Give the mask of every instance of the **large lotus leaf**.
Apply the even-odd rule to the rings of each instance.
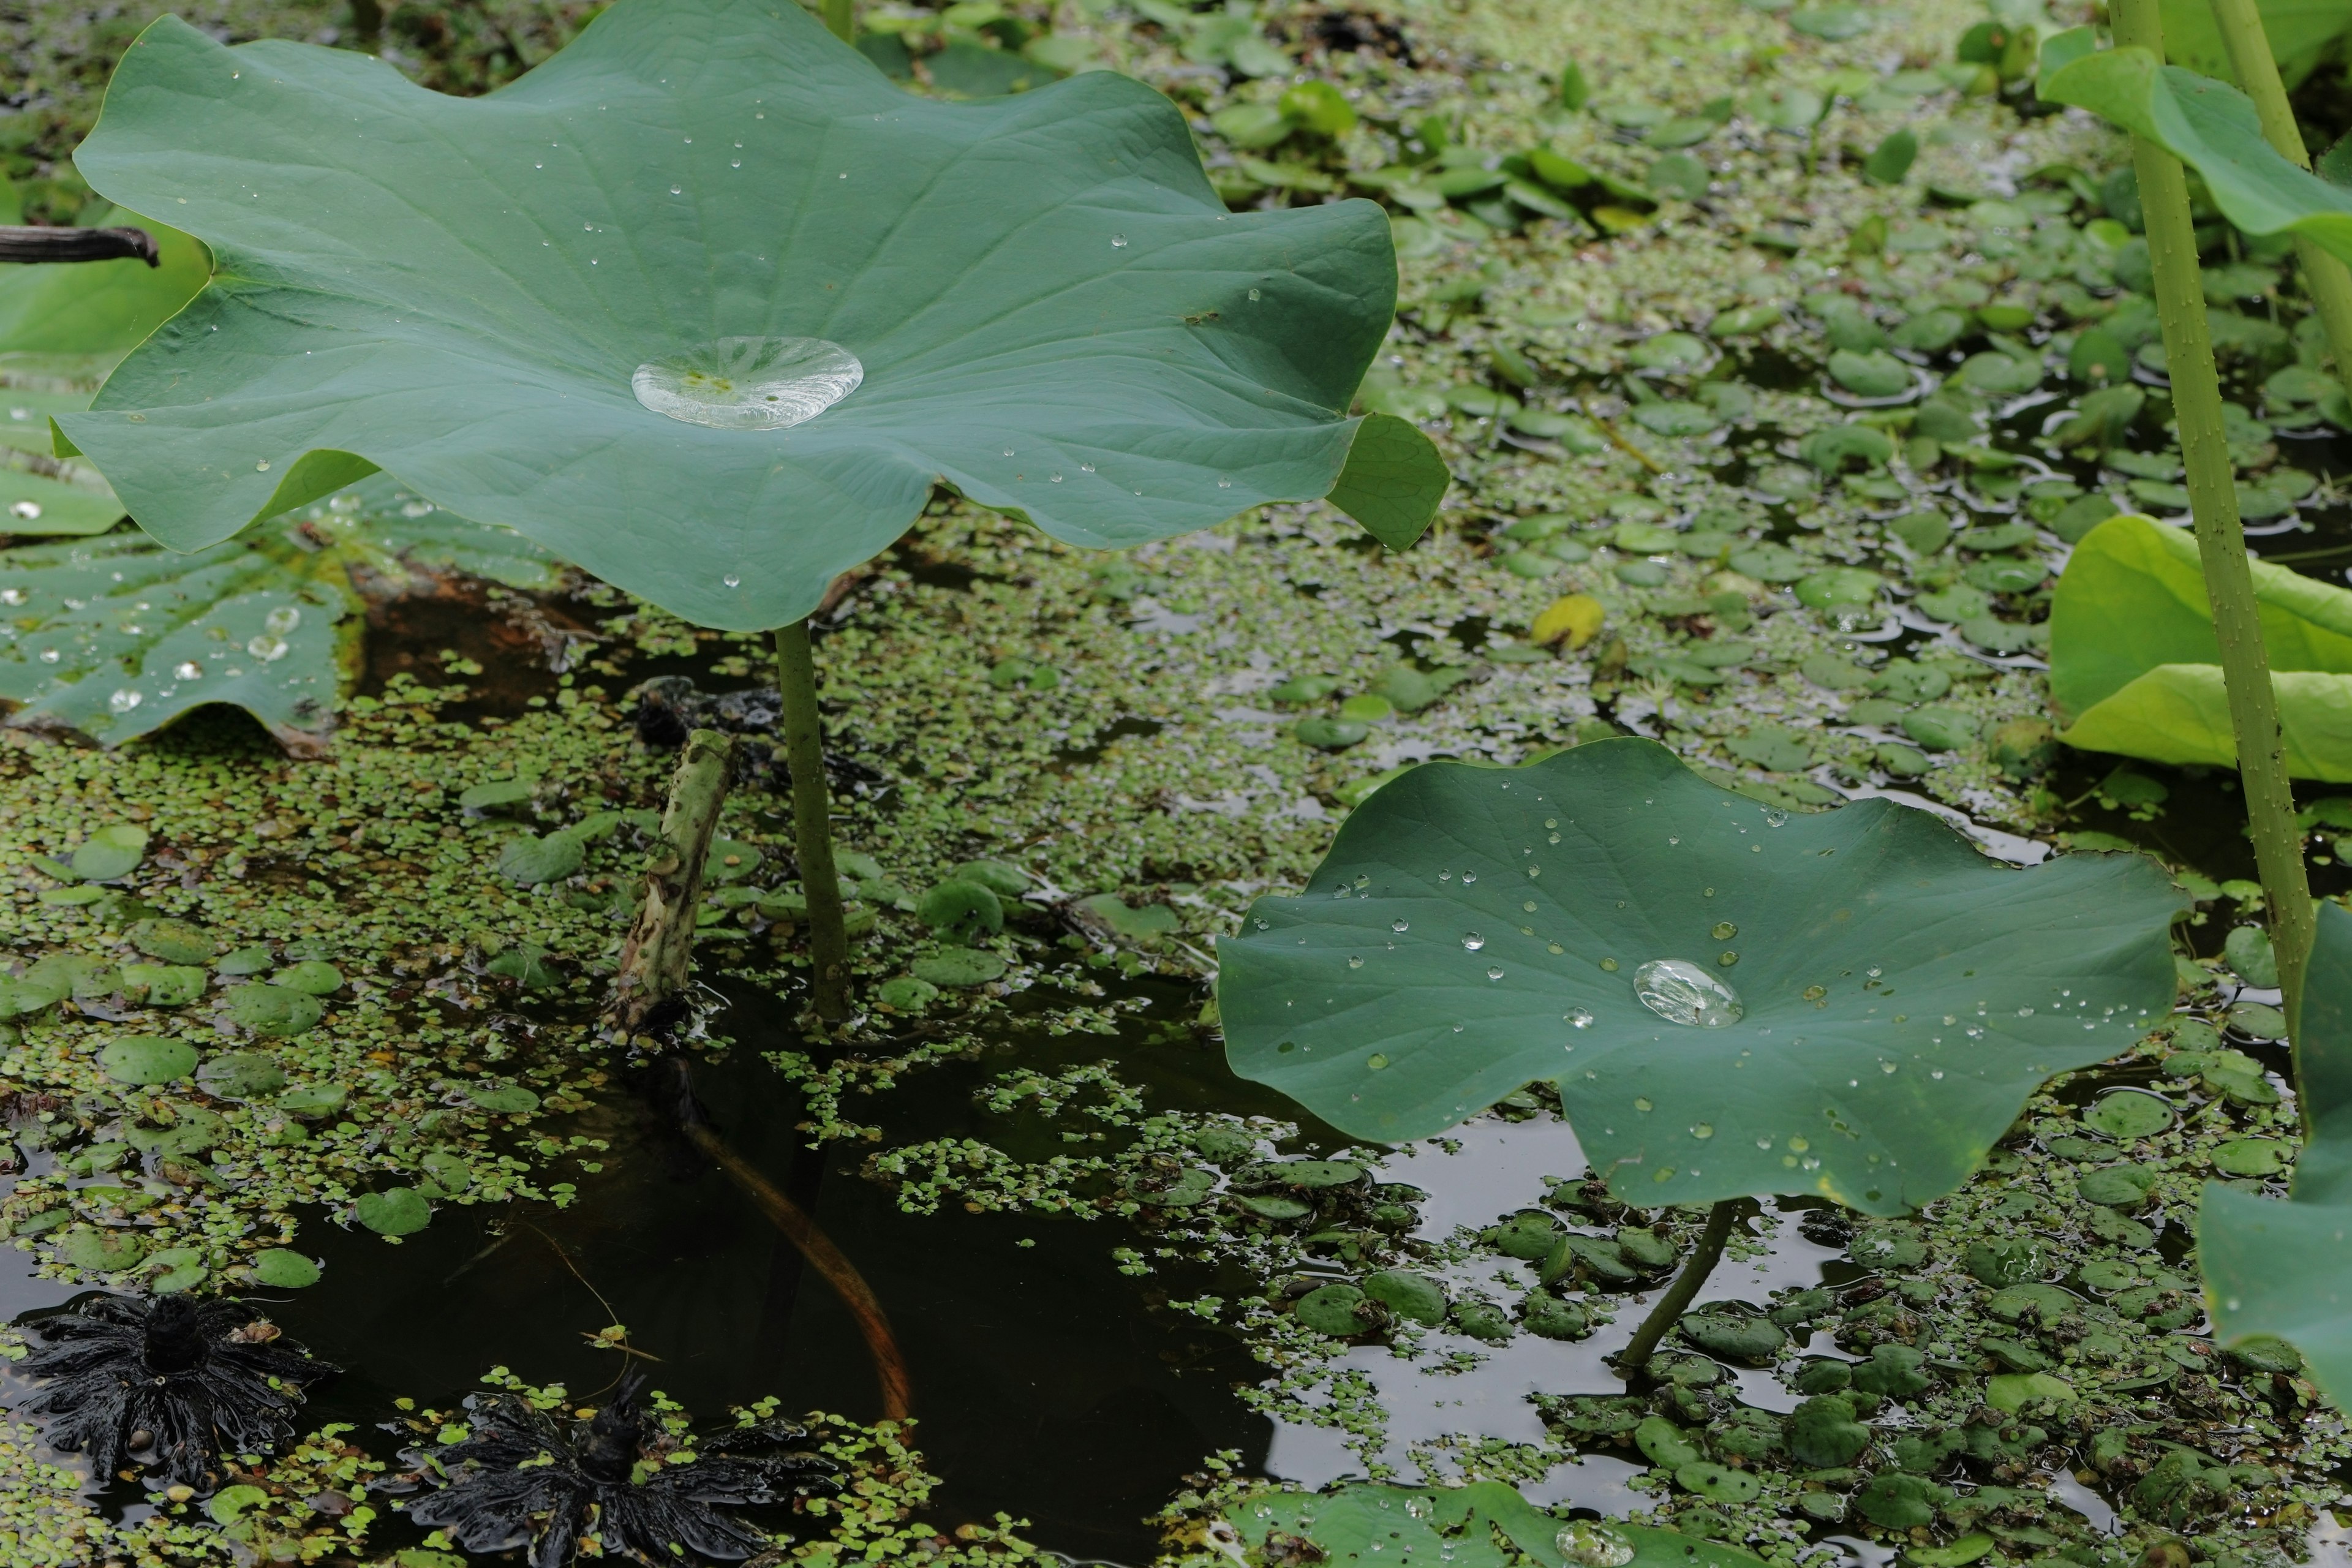
[[[16,726],[69,728],[112,746],[145,734],[206,702],[243,706],[296,752],[315,751],[325,740],[339,688],[357,651],[349,568],[362,564],[389,576],[411,552],[520,585],[541,584],[560,564],[515,534],[449,516],[380,479],[276,524],[192,554],[180,554],[136,533],[0,551],[0,700],[19,704],[5,721]]]
[[[2304,998],[2296,1058],[2302,1108],[2309,1136],[2293,1176],[2290,1202],[2279,1203],[2210,1182],[2203,1192],[2198,1226],[2198,1253],[2217,1340],[2226,1344],[2263,1334],[2291,1342],[2306,1359],[2311,1375],[2340,1407],[2352,1402],[2352,911],[2323,901]]]
[[[2352,0],[2257,0],[2257,8],[2272,54],[2290,89],[2308,74],[2327,44],[2352,28]],[[2196,72],[2235,83],[2235,76],[2208,0],[2162,0],[2160,6],[2161,32],[2168,58]]]
[[[1391,318],[1396,272],[1387,216],[1369,201],[1230,214],[1208,184],[1180,110],[1142,84],[1103,71],[989,103],[913,99],[799,8],[755,0],[621,0],[560,55],[487,99],[444,99],[357,53],[268,40],[230,48],[167,16],[127,51],[77,164],[101,191],[133,206],[166,206],[220,258],[215,284],[116,370],[90,412],[58,421],[158,538],[193,550],[355,478],[363,459],[460,514],[516,529],[591,571],[701,625],[767,628],[811,611],[832,577],[888,544],[940,481],[1081,546],[1126,546],[1202,528],[1262,501],[1324,497],[1339,478],[1359,423],[1344,413]],[[304,472],[329,452],[339,472]]]
[[[2055,589],[2051,619],[2051,695],[2070,726],[2060,738],[2079,748],[2172,763],[2235,765],[2235,743],[2196,541],[2187,531],[2127,513],[2102,521],[2076,546]],[[2336,782],[2352,781],[2352,592],[2255,560],[2252,570],[2291,774]]]
[[[1621,1521],[1563,1521],[1533,1506],[1511,1485],[1485,1480],[1457,1487],[1415,1488],[1355,1483],[1329,1494],[1276,1491],[1249,1496],[1233,1510],[1231,1521],[1254,1554],[1286,1538],[1309,1542],[1333,1568],[1501,1568],[1511,1560],[1493,1539],[1497,1529],[1527,1560],[1548,1568],[1738,1568],[1761,1562],[1747,1551],[1654,1526]]]
[[[2046,1076],[2116,1055],[2168,1008],[2175,983],[2168,931],[2180,900],[2158,868],[2137,856],[2069,856],[2025,871],[1995,865],[1936,816],[1878,799],[1796,817],[1708,784],[1655,742],[1599,741],[1517,770],[1433,763],[1402,775],[1356,809],[1301,897],[1260,899],[1235,936],[1220,942],[1220,1006],[1234,1071],[1278,1089],[1352,1137],[1395,1142],[1434,1134],[1536,1079],[1554,1080],[1586,1154],[1627,1199],[1647,1206],[1768,1193],[1820,1193],[1872,1214],[1899,1214],[1958,1186]],[[1678,961],[1736,995],[1745,1013],[1703,1025],[1676,1021],[1636,995],[1654,961]]]
[[[2042,48],[2037,94],[2046,100],[2083,107],[2164,148],[2200,174],[2222,214],[2242,231],[2261,236],[2284,232],[2306,236],[2337,256],[2352,260],[2352,190],[2336,186],[2283,157],[2264,141],[2252,102],[2235,88],[2180,67],[2165,65],[2147,49],[2121,47],[2092,52],[2091,29],[2082,27],[2052,38]]]
[[[55,414],[84,410],[91,400],[89,390],[71,390],[72,382],[47,376],[28,377],[0,372],[0,533],[22,536],[88,535],[106,531],[123,518],[123,507],[97,470],[82,461],[52,458],[50,421]]]
[[[0,264],[0,356],[98,356],[110,360],[131,349],[178,311],[204,287],[213,269],[206,247],[188,234],[123,211],[107,209],[95,216],[94,226],[133,226],[143,227],[158,240],[159,264],[152,268],[135,258],[75,263]],[[171,195],[158,198],[157,207],[176,205]]]

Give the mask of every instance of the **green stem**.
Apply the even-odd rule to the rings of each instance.
[[[605,1016],[610,1027],[624,1040],[666,1031],[660,1021],[687,988],[705,864],[729,787],[734,742],[719,731],[697,730],[688,736],[673,779],[656,847],[646,868],[644,898],[625,944]]]
[[[1621,1373],[1630,1377],[1643,1371],[1665,1333],[1687,1310],[1720,1258],[1744,1199],[1732,1198],[1713,1205],[1696,1249],[1635,1331],[1631,1342],[1614,1360]]]
[[[833,1023],[847,1016],[847,945],[839,881],[833,852],[828,790],[823,765],[823,742],[813,653],[804,619],[776,629],[775,647],[798,861],[809,914],[813,1008],[820,1018]]]
[[[853,0],[824,0],[822,15],[824,25],[837,37],[845,43],[855,43],[855,27],[853,15]]]
[[[2272,933],[2290,1028],[2298,1016],[2304,972],[2315,929],[2278,718],[2224,432],[2221,400],[2203,305],[2201,279],[2184,173],[2179,161],[2155,142],[2135,138],[2134,149],[2160,321],[2200,558],[2213,617],[2260,878],[2271,910]],[[2116,44],[2164,55],[2158,0],[2114,0],[2110,13]]]
[[[2210,0],[2211,9],[2240,84],[2253,102],[2265,138],[2277,153],[2301,167],[2310,168],[2310,159],[2276,67],[2255,0]],[[2297,237],[2294,245],[2305,288],[2322,321],[2339,378],[2352,396],[2352,268],[2309,239]]]

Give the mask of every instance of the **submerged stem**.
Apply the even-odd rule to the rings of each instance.
[[[695,924],[709,848],[729,787],[734,741],[718,731],[697,730],[687,740],[665,809],[658,843],[646,866],[644,898],[624,947],[605,1016],[613,1030],[625,1040],[663,1032],[663,1020],[675,1013],[688,984]]]
[[[776,657],[799,868],[809,914],[813,1008],[821,1019],[836,1022],[847,1016],[847,943],[842,902],[831,837],[829,799],[823,763],[822,722],[817,701],[813,653],[804,619],[776,629]]]
[[[2252,101],[2265,138],[2276,152],[2302,168],[2309,168],[2311,162],[2277,68],[2255,0],[2210,0],[2211,10],[2240,85]],[[2352,268],[2309,238],[2297,237],[2294,244],[2306,289],[2322,321],[2339,378],[2352,395]]]
[[[1697,1247],[1615,1360],[1620,1373],[1630,1377],[1643,1371],[1665,1333],[1685,1311],[1721,1258],[1743,1199],[1734,1198],[1718,1201],[1711,1209]]]
[[[2291,1031],[2298,1016],[2304,972],[2315,929],[2279,722],[2224,432],[2221,399],[2203,306],[2201,278],[2183,168],[2158,144],[2135,137],[2134,152],[2162,331],[2202,568],[2211,608],[2260,877],[2271,911],[2273,939]],[[2116,0],[2111,11],[2116,44],[2145,48],[2163,58],[2158,0]]]

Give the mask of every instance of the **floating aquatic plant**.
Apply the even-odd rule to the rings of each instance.
[[[1389,220],[1369,201],[1231,214],[1209,184],[1182,113],[1158,91],[1108,72],[1087,73],[1015,98],[960,105],[913,99],[799,8],[748,0],[625,0],[526,79],[481,100],[445,99],[352,52],[267,40],[230,49],[172,16],[152,25],[126,54],[77,165],[117,201],[168,211],[221,258],[214,283],[116,370],[89,412],[58,416],[66,441],[98,462],[142,527],[178,549],[199,549],[382,467],[440,505],[519,532],[698,625],[774,629],[818,1013],[846,1012],[846,946],[832,861],[808,616],[834,579],[897,539],[940,483],[1084,547],[1119,548],[1202,529],[1262,502],[1328,497],[1391,547],[1412,542],[1433,515],[1449,477],[1431,441],[1407,420],[1348,411],[1394,312],[1396,272]]]
[[[290,1438],[304,1387],[338,1371],[291,1343],[251,1304],[226,1299],[197,1302],[176,1293],[150,1298],[100,1295],[86,1299],[71,1310],[32,1320],[20,1327],[36,1346],[16,1370],[42,1384],[18,1408],[41,1420],[48,1441],[61,1450],[87,1454],[99,1478],[110,1478],[130,1462],[165,1482],[207,1491],[219,1484],[226,1457],[268,1452]]]
[[[1624,1201],[1650,1207],[1772,1193],[1819,1194],[1872,1214],[1899,1215],[1959,1185],[2044,1078],[2126,1050],[2167,1009],[2175,985],[2168,928],[2182,900],[2151,862],[2127,855],[2069,856],[2024,871],[1992,863],[1937,816],[1875,798],[1818,815],[1794,815],[1708,784],[1657,742],[1631,738],[1596,742],[1520,769],[1426,763],[1383,787],[1352,815],[1300,897],[1260,899],[1220,949],[1220,1006],[1234,1071],[1281,1089],[1350,1136],[1392,1142],[1433,1135],[1537,1079],[1554,1081],[1586,1154]]]
[[[681,1551],[724,1561],[738,1561],[773,1548],[772,1536],[722,1510],[835,1490],[828,1460],[786,1447],[804,1433],[788,1423],[772,1422],[725,1433],[688,1448],[645,1407],[642,1374],[632,1374],[590,1419],[566,1424],[515,1392],[469,1398],[466,1437],[410,1458],[442,1481],[442,1489],[406,1507],[410,1519],[442,1531],[468,1552],[506,1552],[527,1546],[530,1568],[562,1568],[583,1545],[604,1556],[660,1564],[679,1562]]]

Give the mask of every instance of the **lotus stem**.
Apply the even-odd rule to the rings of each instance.
[[[843,42],[855,44],[855,27],[853,15],[853,0],[824,0],[822,16],[825,26]]]
[[[835,1023],[848,1016],[848,966],[845,925],[831,837],[829,796],[823,763],[823,738],[812,650],[805,618],[776,629],[776,657],[799,868],[809,917],[813,1009],[820,1019]]]
[[[1642,1373],[1668,1330],[1680,1319],[1719,1261],[1744,1199],[1731,1198],[1714,1204],[1696,1250],[1637,1329],[1629,1344],[1613,1359],[1621,1373],[1630,1378]]]
[[[2210,0],[2212,13],[2238,80],[2254,105],[2265,138],[2278,153],[2301,167],[2309,168],[2311,161],[2277,69],[2255,0]],[[2293,241],[2306,289],[2321,320],[2340,381],[2352,397],[2352,268],[2306,237],[2298,237]]]
[[[2237,502],[2184,173],[2179,161],[2155,142],[2134,138],[2134,159],[2142,199],[2158,305],[2203,574],[2211,607],[2260,878],[2271,912],[2271,931],[2292,1039],[2298,1017],[2305,970],[2315,928],[2276,706]],[[2158,0],[2116,0],[2110,10],[2116,43],[2164,56]]]
[[[801,1207],[731,1147],[709,1125],[692,1092],[686,1062],[676,1062],[680,1091],[678,1122],[685,1135],[717,1163],[837,1293],[857,1324],[874,1363],[885,1420],[904,1420],[911,1414],[911,1379],[881,1303],[859,1271]]]
[[[659,1032],[688,985],[696,919],[709,848],[728,792],[734,743],[730,736],[713,730],[697,730],[688,736],[672,783],[656,848],[646,865],[645,896],[625,944],[606,1016],[609,1028],[625,1039]]]
[[[66,226],[0,226],[0,262],[25,263],[79,262],[136,258],[152,268],[161,265],[157,243],[146,230],[136,227],[83,228]]]

